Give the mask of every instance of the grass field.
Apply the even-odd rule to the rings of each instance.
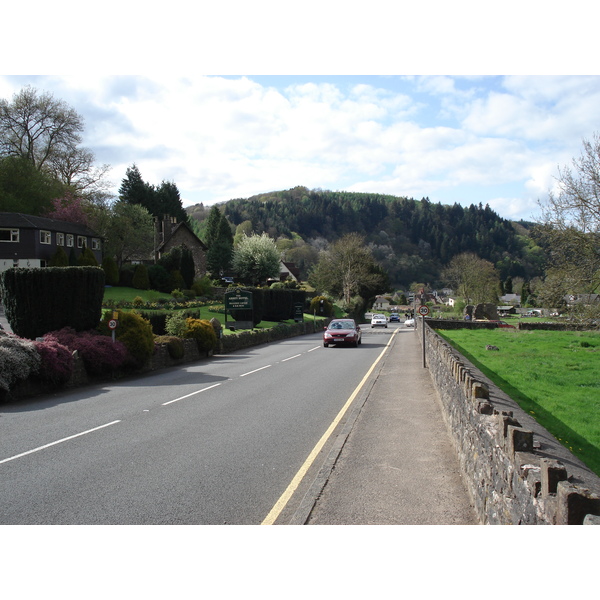
[[[489,378],[548,430],[566,447],[596,473],[600,476],[600,332],[568,332],[504,330],[476,330],[462,329],[438,331],[440,335],[481,370]],[[486,344],[496,345],[500,351],[486,351]]]

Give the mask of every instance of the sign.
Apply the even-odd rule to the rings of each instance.
[[[423,305],[418,308],[418,311],[421,316],[425,316],[429,314],[429,309],[427,306]]]
[[[253,308],[253,301],[252,292],[240,290],[225,293],[225,309],[229,311],[234,310],[244,310]]]
[[[118,323],[115,319],[111,319],[108,323],[108,325],[109,329],[114,330],[117,328]]]
[[[294,318],[295,322],[302,322],[304,319],[304,312],[303,310],[304,306],[302,302],[299,302],[294,304]]]

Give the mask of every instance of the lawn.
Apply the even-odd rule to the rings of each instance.
[[[569,332],[510,330],[476,330],[462,329],[437,331],[441,336],[473,363],[524,409],[531,414],[565,446],[600,476],[600,332]],[[499,351],[485,350],[488,344],[497,346]]]

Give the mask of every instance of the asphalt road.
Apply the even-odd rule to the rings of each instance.
[[[295,479],[297,489],[278,509],[274,517],[282,523],[293,514],[333,441],[333,432],[308,466],[307,461],[386,344],[394,329],[366,331],[360,348],[323,348],[320,334],[296,338],[202,361],[193,365],[47,397],[0,406],[0,524],[261,524]],[[307,473],[298,481],[297,474],[304,467]],[[343,417],[336,430],[344,425]]]

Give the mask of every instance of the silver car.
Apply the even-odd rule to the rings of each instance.
[[[380,314],[374,314],[372,317],[371,322],[371,326],[372,328],[379,327],[383,327],[387,328],[387,319],[384,315]]]

